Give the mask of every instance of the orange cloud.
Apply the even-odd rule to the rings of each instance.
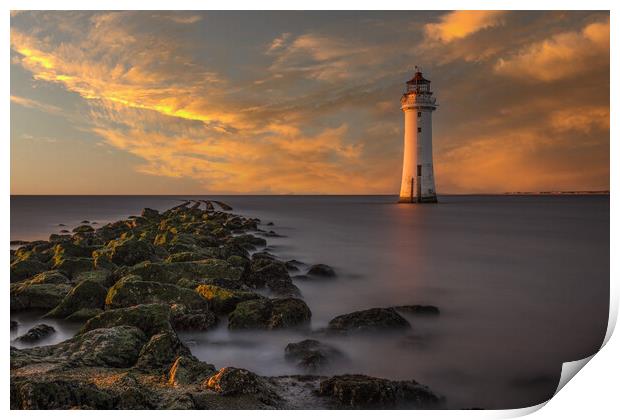
[[[609,51],[610,43],[609,36],[610,30],[609,21],[592,23],[586,26],[580,31],[564,32],[553,36],[547,39],[530,44],[514,55],[504,59],[499,59],[495,65],[494,69],[496,73],[517,78],[548,82],[575,76],[582,73],[586,73],[593,68],[601,66],[609,66]]]
[[[455,40],[461,39],[481,30],[502,24],[502,16],[507,12],[503,11],[453,11],[442,16],[439,23],[432,23],[426,24],[424,28],[427,38],[434,40],[448,43]]]

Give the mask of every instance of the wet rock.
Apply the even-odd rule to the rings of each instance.
[[[93,255],[96,261],[102,259],[106,259],[117,265],[124,265],[131,266],[146,261],[150,261],[157,258],[154,246],[148,242],[132,236],[109,241],[106,247],[100,250],[96,251]]]
[[[229,314],[228,329],[278,329],[298,327],[303,327],[308,325],[311,318],[311,312],[305,302],[296,298],[278,298],[274,299],[266,299],[252,300],[238,303],[234,311]]]
[[[160,217],[159,211],[149,208],[144,208],[141,213],[141,217],[143,217],[147,219],[159,219]]]
[[[175,304],[171,306],[171,317],[170,321],[175,330],[180,331],[206,331],[216,326],[218,321],[216,315],[212,311],[203,309],[199,310],[193,310],[182,304]]]
[[[51,309],[58,305],[71,289],[71,285],[61,284],[11,284],[10,301],[11,311],[16,311],[32,309]]]
[[[70,242],[72,239],[71,235],[67,234],[50,234],[49,238],[49,242],[55,243],[59,243]],[[59,233],[68,233],[68,231],[62,231]]]
[[[308,275],[319,277],[327,278],[331,278],[336,276],[336,274],[334,270],[330,266],[323,264],[314,264],[316,265],[312,265],[308,271]]]
[[[295,343],[289,343],[285,349],[285,355],[286,359],[297,364],[297,366],[307,371],[312,372],[319,370],[335,360],[344,359],[344,354],[339,350],[332,346],[313,339],[308,339]]]
[[[51,270],[40,273],[36,275],[30,279],[24,281],[24,284],[66,284],[70,283],[70,279],[61,272],[57,270]]]
[[[212,310],[219,314],[228,314],[234,310],[238,303],[250,300],[260,299],[263,297],[256,293],[242,291],[229,289],[212,285],[201,285],[196,288],[196,292],[206,300],[208,301]]]
[[[250,272],[245,280],[250,287],[257,288],[267,287],[270,291],[279,296],[300,296],[302,292],[293,284],[287,269],[284,263],[263,257],[255,259],[253,255],[253,260]]]
[[[79,223],[81,224],[90,224],[90,221],[86,220],[84,220]]]
[[[107,293],[107,289],[97,282],[92,280],[87,279],[77,284],[62,300],[56,307],[46,314],[46,317],[59,318],[65,318],[77,311],[87,309],[103,309]]]
[[[80,331],[80,333],[84,333],[94,329],[103,328],[109,328],[122,325],[134,326],[140,329],[149,337],[160,332],[173,330],[170,321],[170,307],[166,304],[142,304],[126,308],[107,310],[91,319],[87,321]]]
[[[168,384],[175,386],[199,383],[201,383],[216,373],[215,367],[211,364],[199,361],[194,356],[180,356],[173,363],[168,373]]]
[[[440,310],[436,306],[428,305],[402,305],[393,307],[395,310],[406,313],[414,315],[435,316],[440,315]]]
[[[395,330],[409,329],[412,325],[392,308],[373,308],[370,309],[337,316],[328,323],[327,331],[341,333],[373,332]]]
[[[71,232],[65,229],[63,229],[61,230],[60,231],[61,234],[67,234]]]
[[[103,311],[102,309],[94,308],[83,308],[85,309],[80,309],[74,312],[64,319],[71,322],[82,322],[94,317],[102,313]]]
[[[264,402],[273,403],[280,399],[268,383],[257,375],[247,370],[233,367],[226,367],[221,369],[202,384],[205,388],[224,396],[247,395],[251,395]]]
[[[92,258],[78,257],[62,257],[64,258],[55,259],[52,268],[58,270],[62,272],[69,277],[73,278],[75,276],[80,273],[93,270],[93,266],[94,262]]]
[[[342,408],[426,408],[437,406],[443,399],[427,387],[412,380],[404,381],[394,381],[362,375],[340,375],[321,381],[318,394],[331,398],[336,405]]]
[[[139,276],[132,275],[121,278],[108,292],[105,302],[107,308],[118,308],[131,306],[140,304],[157,303],[163,303],[170,304],[181,303],[192,309],[208,309],[208,303],[196,291],[171,284],[142,281]]]
[[[46,338],[56,332],[56,331],[53,327],[46,324],[39,324],[34,327],[30,329],[23,335],[17,338],[16,340],[21,342],[28,343],[33,343],[45,338]]]
[[[53,249],[54,255],[55,260],[60,260],[67,257],[77,257],[88,258],[92,257],[92,253],[99,247],[91,246],[83,246],[77,245],[71,242],[62,242],[62,243],[55,245]]]
[[[231,237],[228,241],[228,243],[252,250],[258,247],[263,247],[267,245],[265,238],[260,238],[250,234],[244,234],[239,236]]]
[[[10,283],[17,282],[24,280],[44,271],[48,270],[48,265],[42,262],[35,260],[17,260],[10,265]]]
[[[78,273],[74,276],[73,281],[79,283],[87,280],[98,283],[106,289],[113,285],[114,281],[109,270],[95,270],[91,271],[86,271]]]
[[[174,331],[165,331],[160,333],[153,335],[145,346],[141,349],[136,366],[138,368],[148,370],[159,368],[167,368],[180,356],[187,356],[191,354],[189,350],[179,339]]]

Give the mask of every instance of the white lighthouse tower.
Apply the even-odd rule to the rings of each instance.
[[[437,203],[434,178],[432,151],[432,112],[437,108],[436,99],[433,95],[430,86],[430,81],[423,78],[422,74],[417,67],[414,77],[406,83],[406,90],[401,99],[401,108],[404,113],[405,122],[403,168],[399,202],[404,203]]]

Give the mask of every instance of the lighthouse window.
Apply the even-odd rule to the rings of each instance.
[[[418,127],[418,133],[421,133],[422,132],[422,128],[420,127]]]
[[[421,117],[422,115],[421,111],[420,113],[419,111],[417,114],[418,117]]]

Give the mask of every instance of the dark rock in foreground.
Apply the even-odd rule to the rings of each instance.
[[[409,329],[412,325],[392,308],[371,308],[373,309],[364,310],[338,316],[331,320],[328,324],[327,332],[344,333],[369,332],[374,332]]]
[[[33,343],[45,338],[55,333],[57,331],[53,327],[46,324],[39,324],[34,327],[28,330],[27,333],[17,338],[16,340],[26,343]]]
[[[336,360],[344,358],[344,354],[336,348],[330,345],[311,339],[307,339],[299,342],[288,344],[285,349],[285,356],[287,360],[294,362],[301,368],[309,372],[317,371]]]
[[[265,299],[244,301],[238,304],[233,312],[229,316],[228,329],[266,329],[268,330],[308,326],[312,315],[310,310],[303,300],[295,298],[276,298],[274,299]]]
[[[340,408],[366,408],[382,409],[389,408],[433,408],[442,402],[442,398],[433,392],[427,387],[412,380],[404,381],[394,381],[362,375],[339,375],[320,382],[319,395],[330,397]]]

